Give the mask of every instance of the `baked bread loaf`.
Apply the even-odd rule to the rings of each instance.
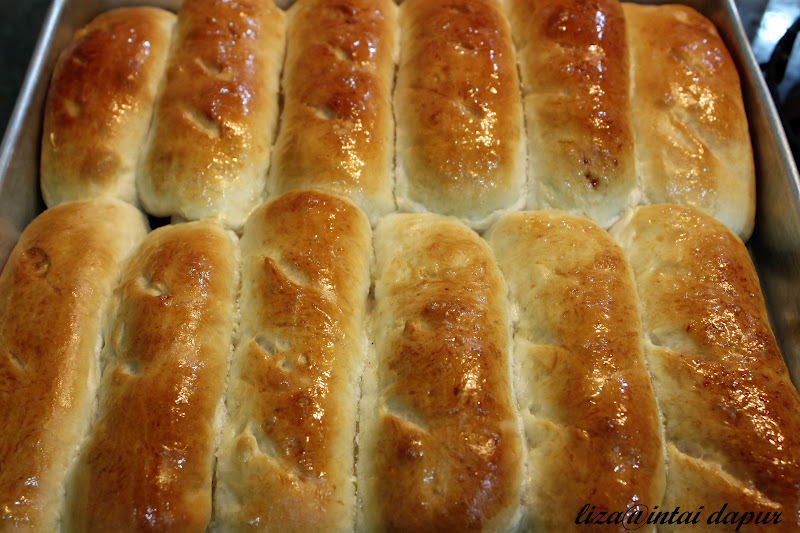
[[[600,512],[622,512],[637,503],[653,508],[661,504],[665,473],[660,419],[645,363],[637,300],[632,274],[624,254],[612,237],[590,221],[557,210],[509,213],[492,226],[486,236],[509,285],[512,304],[517,310],[515,328],[515,392],[525,428],[527,447],[527,486],[521,531],[563,532],[587,530],[587,524],[576,521],[586,503],[595,516]]]
[[[384,217],[376,227],[374,241],[376,262],[374,315],[371,321],[373,352],[363,378],[358,450],[359,531],[509,531],[519,520],[523,458],[519,422],[511,395],[510,371],[510,327],[505,285],[487,243],[455,219],[431,214],[397,214]]]
[[[137,202],[135,182],[136,164],[145,144],[157,88],[165,67],[175,15],[165,10],[147,7],[113,9],[102,14],[76,33],[72,42],[61,54],[54,70],[45,105],[41,160],[41,191],[46,204],[51,207],[63,202],[108,195],[133,203]]]
[[[727,511],[781,513],[779,527],[770,522],[763,530],[798,531],[800,520],[800,402],[771,331],[756,274],[743,242],[721,223],[693,209],[668,205],[641,207],[612,230],[627,252],[634,272],[641,301],[647,360],[658,402],[664,418],[667,449],[667,482],[663,509],[705,507],[707,515],[727,504]],[[702,523],[685,527],[692,531],[719,531],[719,525]],[[673,531],[679,528],[664,525],[658,531]],[[751,523],[742,531],[761,531]]]
[[[428,211],[460,217],[473,227],[486,227],[497,209],[519,206],[524,200],[525,169],[522,112],[516,63],[508,25],[497,0],[405,0],[400,7],[400,56],[395,97],[395,114],[397,122],[397,145],[396,194],[399,209],[406,211]]]
[[[72,471],[67,493],[68,505],[63,531],[87,532],[140,531],[204,532],[211,516],[217,412],[221,408],[233,333],[237,263],[237,238],[214,223],[202,221],[164,226],[150,233],[126,264],[105,328],[104,368],[98,395],[100,408],[90,434]]]
[[[366,212],[373,224],[382,215],[394,210],[393,188],[394,125],[391,100],[396,42],[396,6],[392,0],[298,0],[290,10],[287,25],[287,46],[282,85],[284,103],[271,171],[270,193],[277,195],[289,190],[315,188],[349,196]]]
[[[113,289],[119,278],[120,264],[147,231],[145,219],[137,209],[118,200],[106,198],[63,204],[42,212],[22,233],[0,276],[0,423],[4,429],[0,438],[0,530],[58,531],[61,521],[66,470],[87,430],[92,416],[98,372],[102,320]]]
[[[673,203],[693,207],[715,217],[745,240],[750,236],[754,224],[755,202],[755,181],[752,149],[736,66],[713,24],[691,8],[678,5],[648,6],[625,3],[624,7],[631,53],[632,82],[631,95],[638,175],[642,182],[644,203]]]
[[[605,228],[610,227],[628,206],[637,202],[639,193],[635,167],[633,134],[630,117],[628,52],[622,8],[618,0],[509,0],[509,14],[519,58],[528,140],[528,208],[552,207],[587,216]]]
[[[278,86],[284,46],[284,14],[269,0],[185,0],[179,13],[174,41],[162,90],[158,98],[148,147],[140,168],[137,181],[142,204],[149,213],[161,217],[175,215],[187,220],[216,217],[226,226],[239,230],[252,209],[263,201],[271,146],[278,115]]]
[[[221,531],[255,531],[297,532],[352,531],[355,514],[354,457],[359,381],[366,354],[365,312],[369,283],[371,227],[364,213],[348,200],[317,191],[289,191],[258,208],[247,221],[241,242],[242,274],[241,320],[226,401],[228,413],[218,454],[215,506],[216,524]]]

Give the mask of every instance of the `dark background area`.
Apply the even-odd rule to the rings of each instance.
[[[4,132],[20,89],[48,8],[51,0],[0,0],[0,132]]]

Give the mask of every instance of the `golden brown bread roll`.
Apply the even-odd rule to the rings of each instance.
[[[714,216],[745,240],[750,236],[754,224],[755,202],[755,181],[752,149],[736,66],[713,24],[692,8],[676,5],[648,6],[625,3],[624,7],[631,53],[632,83],[631,94],[638,176],[642,182],[644,203],[675,203],[692,207]]]
[[[147,151],[138,173],[137,183],[142,204],[152,214],[158,216],[177,216],[190,220],[213,216],[229,227],[239,229],[249,213],[263,199],[271,145],[278,114],[278,85],[284,45],[283,13],[269,0],[186,0],[179,13],[175,36],[162,91],[158,98]]]
[[[516,63],[508,25],[496,0],[406,0],[400,7],[400,57],[395,96],[395,114],[397,122],[397,178],[396,191],[398,207],[406,211],[429,211],[458,216],[474,227],[485,227],[496,210],[520,205],[522,201],[525,169],[522,113]]]
[[[373,224],[382,215],[394,210],[393,187],[394,126],[391,103],[396,41],[396,5],[390,0],[298,0],[289,12],[287,27],[287,46],[282,85],[284,104],[271,170],[270,193],[276,195],[292,189],[315,188],[349,196],[366,212]]]
[[[376,228],[374,241],[376,258],[375,305],[372,322],[374,350],[364,377],[359,430],[358,485],[361,508],[358,531],[509,531],[519,519],[523,459],[519,423],[512,400],[509,367],[510,333],[505,284],[486,243],[455,219],[431,214],[405,214],[385,216]]]
[[[664,488],[664,451],[659,416],[644,359],[637,298],[632,273],[620,247],[605,231],[587,220],[558,211],[509,213],[494,224],[486,235],[510,288],[512,303],[518,311],[515,326],[515,389],[527,434],[527,484],[522,531],[585,531],[588,525],[576,522],[586,504],[595,513],[623,512],[635,503],[660,506]],[[606,531],[623,531],[623,525],[602,529]],[[641,529],[652,531],[651,525]]]
[[[722,224],[708,216],[689,208],[667,205],[642,206],[612,230],[627,252],[635,275],[641,302],[647,361],[655,391],[664,418],[668,457],[664,509],[703,507],[706,520],[726,503],[728,511],[781,513],[781,526],[765,525],[763,531],[800,531],[800,402],[771,331],[758,280],[747,251],[741,240]],[[720,526],[702,523],[685,527],[687,531],[719,531]],[[660,526],[658,531],[673,531],[672,527]],[[742,531],[760,530],[749,524]]]
[[[162,227],[150,233],[125,266],[106,325],[103,375],[100,386],[98,415],[71,475],[64,531],[80,532],[143,531],[204,532],[211,516],[217,409],[221,407],[233,334],[237,263],[237,238],[214,223],[202,221]]]
[[[63,204],[43,212],[24,230],[0,276],[0,427],[4,428],[0,441],[0,530],[58,531],[61,519],[66,471],[91,421],[96,387],[101,343],[101,325],[113,288],[119,279],[120,263],[147,231],[146,221],[140,212],[128,204],[109,198]]]
[[[164,71],[175,15],[165,10],[147,7],[115,9],[102,14],[76,33],[72,42],[60,56],[52,77],[45,106],[41,159],[41,190],[46,204],[51,207],[62,202],[108,195],[133,203],[137,202],[135,183],[136,164],[145,144],[157,88]]]
[[[528,207],[556,207],[589,217],[607,229],[618,218],[624,209],[639,201],[629,100],[629,62],[622,8],[618,0],[510,0],[509,6],[515,44],[518,51],[528,138]]]
[[[371,232],[368,218],[350,201],[317,191],[290,191],[256,209],[245,226],[242,241],[242,277],[241,320],[226,401],[228,415],[219,450],[215,499],[216,524],[223,531],[262,531],[293,532],[352,531],[355,513],[354,444],[360,376],[366,353],[364,319],[369,282],[370,242]]]

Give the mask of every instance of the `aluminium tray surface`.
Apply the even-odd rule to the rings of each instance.
[[[732,54],[740,72],[753,143],[757,177],[757,207],[755,233],[748,244],[760,276],[773,326],[795,385],[800,387],[800,179],[774,106],[749,45],[733,0],[682,0],[710,18],[717,26]],[[60,52],[69,42],[75,31],[101,12],[117,7],[146,4],[177,10],[182,0],[54,0],[49,10],[23,86],[0,149],[0,265],[4,264],[21,231],[43,208],[38,182],[42,111],[51,71]],[[277,4],[290,4],[292,0],[278,0]],[[644,3],[661,3],[653,0],[638,0]]]

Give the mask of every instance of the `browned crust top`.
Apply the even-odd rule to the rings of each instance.
[[[674,203],[694,207],[716,217],[745,239],[750,235],[754,223],[755,203],[755,176],[752,149],[737,67],[712,21],[690,7],[677,5],[650,6],[625,3],[623,7],[628,25],[633,70],[632,103],[637,155],[644,194],[651,203]]]
[[[376,229],[376,239],[397,242],[397,248],[380,258],[376,293],[376,314],[388,316],[380,323],[393,326],[379,344],[379,438],[375,446],[376,499],[384,527],[390,531],[476,531],[498,527],[511,517],[519,496],[521,452],[509,381],[509,340],[504,285],[487,245],[467,228],[439,216],[411,215],[406,219],[396,217],[388,229]]]
[[[440,212],[462,216],[474,216],[477,209],[484,215],[493,209],[505,206],[523,170],[519,162],[521,135],[521,107],[516,63],[509,29],[499,5],[492,0],[407,0],[401,7],[401,56],[395,97],[398,120],[398,144],[412,199]],[[451,213],[454,201],[470,204],[464,213]]]
[[[144,134],[149,123],[155,91],[155,77],[160,75],[169,44],[171,24],[176,15],[157,8],[137,7],[115,9],[102,14],[77,32],[72,42],[61,54],[54,70],[45,106],[42,154],[42,175],[62,186],[86,186],[101,189],[112,186],[123,165],[133,166],[121,153],[120,141],[134,125],[133,121],[139,121]],[[142,146],[121,147],[137,155]]]
[[[643,354],[638,304],[631,270],[621,248],[603,229],[588,221],[559,211],[520,212],[502,218],[492,229],[488,237],[511,289],[512,297],[520,309],[518,341],[517,359],[519,387],[517,391],[523,413],[530,413],[537,422],[527,440],[531,445],[529,462],[537,460],[531,492],[536,495],[535,521],[544,521],[550,529],[566,531],[583,505],[588,503],[608,512],[622,510],[637,502],[651,506],[660,504],[664,483],[663,447],[659,417]],[[554,457],[543,458],[545,448],[563,446]],[[545,426],[555,427],[547,442],[542,442]]]
[[[271,140],[270,117],[277,112],[277,89],[272,79],[278,65],[275,52],[283,49],[283,14],[271,1],[245,0],[187,0],[180,9],[174,43],[163,89],[156,111],[155,128],[145,169],[156,195],[174,189],[187,199],[204,198],[209,205],[214,205],[241,181],[261,178],[266,171]]]
[[[236,257],[233,240],[219,227],[206,221],[161,227],[148,236],[126,268],[116,293],[117,307],[109,329],[109,347],[100,395],[99,415],[76,472],[71,495],[73,528],[79,531],[166,530],[175,531],[203,531],[211,515],[211,491],[216,409],[221,399],[233,331]]]
[[[300,0],[293,7],[287,34],[287,57],[283,82],[285,101],[280,135],[276,144],[275,167],[271,172],[276,181],[276,193],[305,187],[328,186],[342,192],[359,191],[368,198],[381,193],[391,195],[390,167],[393,154],[393,129],[391,105],[396,8],[391,0]]]
[[[342,198],[315,191],[289,191],[258,208],[249,219],[242,239],[244,288],[248,295],[242,302],[244,349],[237,349],[235,397],[239,403],[233,417],[250,428],[237,434],[236,454],[248,454],[248,441],[254,434],[258,444],[258,460],[248,459],[236,473],[237,479],[224,480],[238,495],[238,522],[258,522],[284,531],[339,530],[352,521],[352,492],[348,502],[344,502],[353,472],[352,444],[355,432],[356,372],[361,368],[364,351],[361,336],[368,286],[370,227],[365,215],[353,204]]]
[[[667,436],[684,454],[716,463],[745,487],[752,487],[783,507],[785,516],[796,526],[800,499],[800,398],[794,388],[770,327],[758,280],[747,250],[741,240],[720,223],[691,209],[674,206],[647,206],[639,209],[625,230],[643,304],[643,325],[654,347],[653,368],[656,392],[665,415]]]
[[[629,96],[629,66],[624,17],[620,3],[615,0],[515,0],[512,4],[514,35],[519,50],[523,84],[523,96],[533,117],[529,123],[545,145],[532,147],[532,159],[538,163],[533,169],[534,179],[565,180],[566,184],[553,185],[570,195],[575,194],[575,187],[601,193],[622,188],[622,200],[636,184]]]
[[[144,223],[132,207],[114,202],[99,201],[64,204],[43,212],[25,229],[0,275],[0,422],[6,430],[0,440],[0,528],[16,526],[48,529],[57,525],[40,521],[61,502],[42,499],[60,495],[66,461],[78,443],[90,413],[88,392],[96,360],[95,348],[100,336],[101,313],[117,279],[120,261],[133,244],[134,224],[140,224],[138,235],[144,235]],[[119,222],[132,229],[120,232]]]

